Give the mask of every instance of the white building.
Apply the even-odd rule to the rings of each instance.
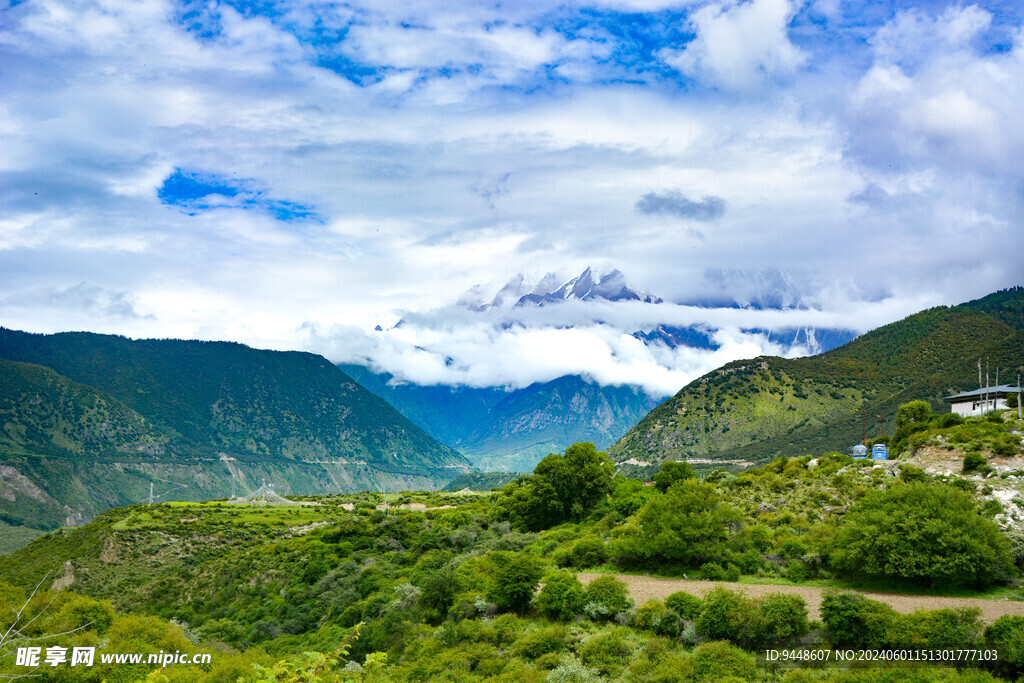
[[[1007,385],[1000,385],[957,394],[946,398],[951,404],[951,412],[964,416],[977,416],[991,411],[1008,409],[1007,400],[1011,395],[1018,395],[1020,391],[1019,387]]]

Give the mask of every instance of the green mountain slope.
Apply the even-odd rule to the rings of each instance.
[[[874,330],[837,349],[818,356],[790,360],[766,357],[730,363],[692,382],[645,417],[640,423],[610,449],[609,454],[619,462],[638,466],[685,458],[743,459],[760,463],[781,455],[795,455],[832,449],[846,451],[866,433],[869,438],[893,429],[895,410],[901,403],[920,398],[930,401],[937,412],[949,410],[942,397],[977,385],[977,358],[988,358],[992,368],[1015,374],[1024,367],[1024,318],[1020,314],[1024,290],[1015,288],[961,306],[933,308]]]
[[[470,467],[462,455],[438,442],[321,357],[309,353],[260,351],[239,344],[157,340],[134,341],[119,337],[81,333],[38,335],[0,329],[0,512],[7,522],[42,528],[80,522],[109,507],[146,500],[152,482],[158,495],[194,500],[228,496],[234,486],[240,495],[258,487],[265,478],[285,493],[324,493],[369,488],[437,488]]]
[[[562,451],[571,444],[582,441],[593,442],[602,450],[610,445],[654,405],[656,401],[641,391],[627,386],[603,386],[578,376],[566,376],[546,383],[537,383],[509,395],[491,410],[486,420],[471,434],[458,443],[457,447],[475,464],[486,471],[522,472],[531,471],[538,461],[549,453]]]
[[[552,452],[560,452],[574,443],[582,441],[593,442],[602,450],[612,444],[657,404],[658,399],[630,386],[602,386],[576,375],[563,377],[515,390],[498,387],[479,388],[418,385],[392,382],[393,375],[374,372],[360,365],[339,365],[343,370],[372,392],[384,399],[436,439],[456,448],[478,467],[488,471],[530,472],[542,457]]]
[[[463,386],[455,387],[441,385],[427,386],[394,382],[394,376],[389,373],[376,373],[364,366],[352,364],[342,364],[338,367],[371,392],[382,398],[418,426],[441,442],[453,446],[457,444],[479,427],[487,418],[488,412],[510,393],[501,387],[476,388]]]

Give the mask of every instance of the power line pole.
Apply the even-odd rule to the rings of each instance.
[[[155,501],[153,489],[153,483],[151,482],[149,486],[149,494],[147,502],[147,505],[154,505]]]
[[[984,408],[983,412],[988,412],[989,398],[989,359],[986,357],[985,387],[984,400]]]

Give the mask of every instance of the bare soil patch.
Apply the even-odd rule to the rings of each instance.
[[[749,584],[627,575],[616,574],[615,577],[624,582],[637,605],[651,599],[663,599],[676,591],[686,591],[702,598],[713,589],[719,587],[746,594],[749,598],[774,593],[798,595],[804,599],[811,619],[820,619],[821,598],[827,589],[814,587]],[[856,591],[870,599],[887,603],[898,612],[909,613],[923,609],[976,607],[981,609],[981,618],[986,623],[991,623],[1003,615],[1024,615],[1024,602],[999,599],[964,598],[911,595],[862,591]],[[603,574],[595,573],[579,573],[578,578],[584,585]]]

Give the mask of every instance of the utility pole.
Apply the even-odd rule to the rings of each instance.
[[[988,412],[989,398],[989,360],[990,359],[986,358],[985,388],[984,401],[984,412]]]
[[[155,502],[153,490],[153,483],[151,482],[149,486],[149,494],[147,502],[147,505],[153,505]]]

